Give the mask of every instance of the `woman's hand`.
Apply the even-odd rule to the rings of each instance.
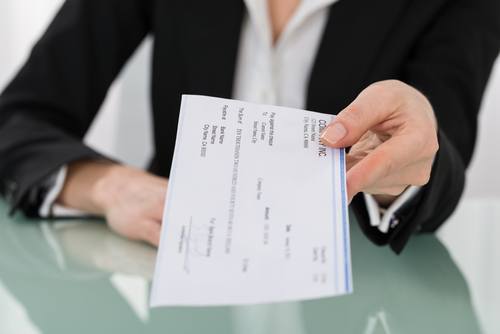
[[[162,217],[168,181],[140,170],[107,162],[84,161],[71,164],[68,169],[68,173],[63,190],[58,199],[58,203],[72,208],[79,209],[92,214],[101,215],[105,217],[110,228],[119,234],[129,239],[144,241],[155,246],[159,244]]]
[[[339,148],[352,146],[346,160],[347,166],[347,183],[349,202],[359,192],[374,194],[380,205],[388,205],[410,185],[422,186],[428,183],[434,158],[438,149],[437,130],[437,123],[432,107],[426,97],[414,88],[400,81],[389,80],[375,83],[364,89],[351,104],[338,114],[334,121],[323,132],[321,139],[328,146]]]

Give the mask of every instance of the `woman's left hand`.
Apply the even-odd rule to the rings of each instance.
[[[439,147],[437,136],[437,123],[432,106],[425,96],[414,88],[400,81],[389,80],[375,83],[364,89],[351,104],[338,114],[334,121],[323,131],[321,139],[326,145],[338,148],[352,146],[347,158],[347,183],[349,203],[358,192],[372,193],[381,205],[388,205],[410,185],[422,186],[428,183],[434,158]]]

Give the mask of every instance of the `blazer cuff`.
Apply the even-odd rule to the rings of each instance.
[[[384,245],[389,244],[392,250],[399,254],[404,248],[411,236],[418,232],[431,232],[436,230],[454,210],[458,203],[464,187],[465,177],[465,167],[459,154],[444,132],[438,130],[438,137],[440,148],[437,153],[433,165],[429,182],[419,190],[416,194],[393,214],[399,220],[399,224],[387,234],[371,227],[366,204],[362,194],[355,196],[352,202],[351,206],[363,232],[372,242],[378,245]]]
[[[67,173],[67,165],[63,165],[56,174],[52,175],[50,179],[43,185],[47,190],[42,203],[39,209],[39,216],[42,218],[67,218],[88,217],[90,215],[82,211],[57,204],[56,201],[60,194],[65,184]]]
[[[43,158],[36,158],[28,164],[21,165],[5,176],[3,193],[10,207],[10,214],[12,215],[20,209],[27,217],[39,217],[39,210],[47,193],[48,188],[43,186],[51,176],[55,176],[61,167],[75,161],[84,160],[113,160],[106,157],[86,146],[80,143],[73,143],[59,143],[50,147],[50,150],[46,150]]]
[[[44,197],[41,205],[39,209],[39,216],[43,218],[49,218],[52,214],[52,209],[54,204],[62,190],[66,179],[67,169],[67,165],[65,165],[62,167],[47,180],[43,186],[47,188],[47,191]]]
[[[367,193],[363,193],[370,222],[370,226],[377,229],[383,233],[389,233],[389,230],[394,228],[399,224],[399,220],[394,214],[416,195],[421,188],[417,186],[410,186],[401,194],[398,197],[388,208],[382,208],[375,199],[373,195]]]

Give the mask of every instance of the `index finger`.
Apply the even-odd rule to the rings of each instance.
[[[404,88],[405,84],[399,82],[389,81],[384,81],[371,85],[361,92],[354,101],[337,115],[332,123],[328,125],[321,136],[322,141],[329,146],[336,147],[348,147],[354,144],[369,130],[389,118],[392,113],[399,109],[406,93]]]

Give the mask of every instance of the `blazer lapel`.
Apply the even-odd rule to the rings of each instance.
[[[381,0],[377,1],[349,0],[340,0],[330,8],[329,16],[311,75],[308,89],[307,104],[307,109],[325,113],[336,114],[349,104],[369,82],[367,82],[369,71],[379,52],[388,33],[396,22],[407,1],[401,0]]]
[[[188,74],[187,92],[193,94],[201,94],[227,98],[231,97],[241,30],[244,12],[244,4],[242,0],[218,0],[210,1],[188,0],[180,0],[183,5],[184,21],[183,28],[184,32],[182,37],[184,46]]]

